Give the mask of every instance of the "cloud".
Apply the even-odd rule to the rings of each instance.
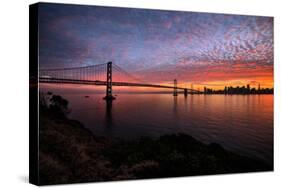
[[[40,67],[68,67],[102,63],[112,61],[128,71],[142,78],[153,82],[168,81],[176,77],[180,80],[189,81],[194,81],[244,79],[254,80],[263,78],[269,80],[273,80],[273,18],[267,17],[246,16],[202,13],[134,9],[75,6],[71,5],[64,6],[60,5],[42,5],[39,17],[40,47]]]

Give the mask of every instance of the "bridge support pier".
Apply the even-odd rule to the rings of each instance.
[[[185,97],[189,94],[188,93],[187,89],[184,89],[184,95]]]
[[[102,99],[107,100],[112,100],[116,99],[112,94],[112,62],[108,62],[107,65],[107,79],[106,92],[106,96]]]
[[[173,96],[177,96],[177,81],[178,80],[174,79],[174,89]]]

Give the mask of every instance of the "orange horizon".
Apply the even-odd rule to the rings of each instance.
[[[236,87],[240,87],[245,86],[245,87],[249,84],[251,88],[255,88],[257,89],[260,83],[260,88],[274,88],[274,84],[273,80],[267,80],[263,79],[263,80],[239,80],[217,81],[204,82],[200,83],[196,82],[192,83],[193,82],[179,83],[176,85],[179,87],[188,88],[192,88],[192,84],[194,89],[202,91],[204,90],[204,87],[215,90],[222,90],[226,87],[224,86],[231,87],[229,86]],[[85,90],[86,89],[93,90],[91,89],[100,90],[104,90],[104,86],[89,85],[65,84],[57,84],[59,85],[52,84],[40,83],[39,88],[50,88],[69,89],[73,89],[77,90],[81,89]],[[143,87],[139,87],[117,86],[113,86],[113,90],[132,91],[142,91],[142,92],[146,91],[150,92],[155,91],[164,91],[168,89],[159,88]],[[164,83],[152,83],[155,84],[169,86],[173,86],[173,83],[168,83],[162,82]]]

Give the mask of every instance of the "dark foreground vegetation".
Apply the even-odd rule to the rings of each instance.
[[[188,135],[183,134],[171,135],[164,135],[155,139],[146,137],[130,141],[114,138],[110,138],[95,136],[78,121],[68,119],[66,114],[70,111],[67,108],[68,102],[62,97],[50,94],[40,96],[40,148],[39,159],[40,184],[53,184],[74,183],[96,181],[105,181],[135,179],[171,177],[214,174],[247,172],[266,171],[273,170],[273,167],[257,160],[241,156],[225,150],[220,145],[215,143],[207,145],[200,142]]]

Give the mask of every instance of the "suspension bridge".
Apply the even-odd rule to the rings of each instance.
[[[66,68],[54,69],[39,69],[39,82],[42,83],[65,84],[74,84],[91,85],[106,86],[106,94],[104,98],[106,100],[114,100],[115,98],[112,92],[112,87],[115,86],[141,87],[162,88],[173,89],[173,95],[176,96],[178,95],[178,90],[184,91],[183,92],[186,97],[189,93],[193,94],[196,93],[200,93],[200,91],[188,88],[182,87],[178,87],[177,83],[177,79],[174,79],[173,86],[164,85],[152,84],[146,81],[142,81],[121,68],[117,65],[110,62],[107,63],[81,67]]]

